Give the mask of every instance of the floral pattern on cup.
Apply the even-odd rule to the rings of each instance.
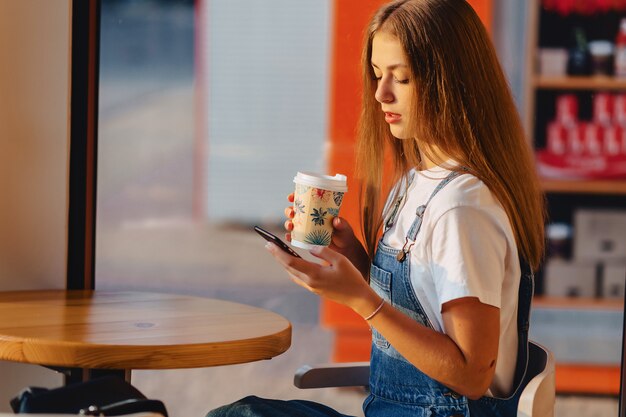
[[[328,212],[333,218],[338,216],[339,214],[339,209],[337,208],[328,208],[327,210]]]
[[[341,206],[344,194],[343,192],[333,192],[333,199],[338,208],[339,207]]]
[[[325,230],[314,230],[305,236],[305,242],[310,244],[322,246],[326,246],[330,245],[331,241],[331,234]]]
[[[331,196],[332,192],[332,191],[325,190],[317,188],[313,188],[312,195],[313,198],[322,202],[328,202]]]
[[[301,242],[312,245],[328,246],[331,242],[333,229],[332,220],[338,216],[344,193],[304,185],[296,183],[293,207],[294,211],[292,239]]]
[[[301,199],[294,199],[294,206],[293,204],[294,211],[296,214],[299,213],[304,214],[304,211],[305,207]]]
[[[325,217],[328,213],[328,211],[320,207],[319,209],[313,208],[313,213],[310,214],[313,223],[318,226],[323,226],[325,222]]]

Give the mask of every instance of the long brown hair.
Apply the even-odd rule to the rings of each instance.
[[[525,137],[513,98],[488,34],[471,6],[464,0],[397,0],[380,7],[367,29],[362,57],[363,95],[357,149],[357,174],[362,182],[361,199],[362,225],[369,256],[373,257],[382,222],[383,170],[385,155],[391,155],[394,182],[420,163],[420,149],[424,152],[434,146],[485,183],[502,205],[511,223],[520,253],[534,270],[539,267],[544,251],[545,200],[537,177],[529,144]],[[379,31],[389,33],[397,37],[405,52],[415,89],[410,120],[417,140],[400,140],[393,138],[375,95],[377,84],[371,65],[373,36]]]

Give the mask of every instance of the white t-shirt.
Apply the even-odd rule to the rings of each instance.
[[[467,172],[454,179],[438,192],[426,208],[421,227],[410,253],[410,279],[416,295],[436,331],[445,332],[441,313],[443,303],[463,297],[476,297],[483,303],[500,308],[500,339],[495,374],[487,395],[499,397],[507,396],[512,389],[517,353],[517,312],[520,270],[517,248],[510,222],[503,208],[484,183]],[[402,248],[408,231],[416,217],[415,208],[425,204],[440,181],[451,172],[438,167],[428,170],[411,172],[415,174],[393,226],[383,236],[384,243],[396,249]]]

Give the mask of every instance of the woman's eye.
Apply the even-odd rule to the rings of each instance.
[[[394,82],[400,84],[407,84],[411,81],[410,80],[409,78],[403,79],[398,79],[398,78],[394,76],[393,79]],[[383,76],[374,74],[373,76],[373,80],[379,81],[382,80]]]

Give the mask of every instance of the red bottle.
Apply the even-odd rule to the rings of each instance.
[[[615,44],[614,66],[615,72],[615,77],[626,77],[626,18],[622,18],[616,39]]]

